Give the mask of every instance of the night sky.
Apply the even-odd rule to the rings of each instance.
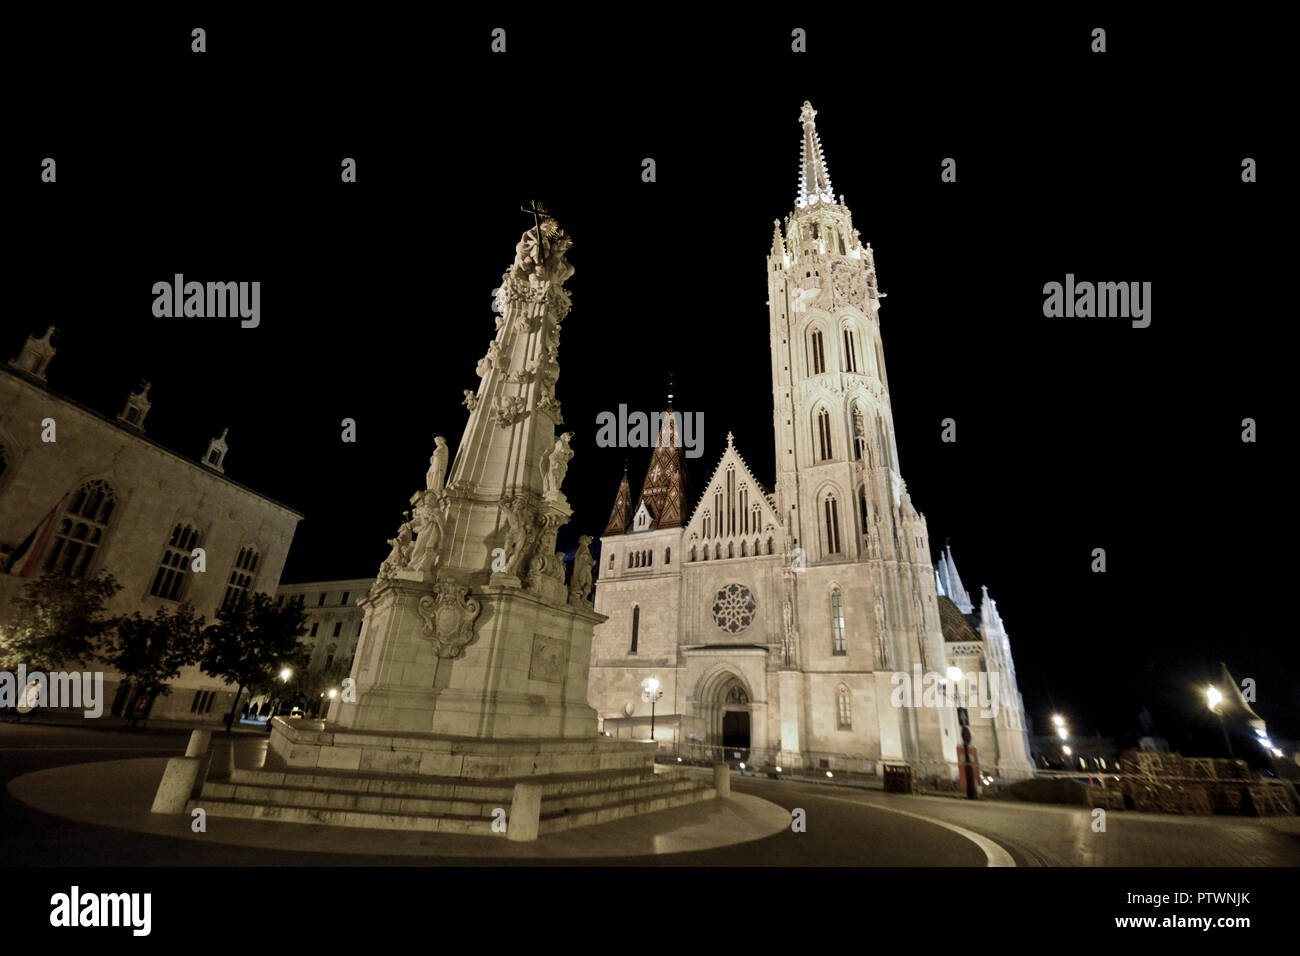
[[[636,494],[650,450],[597,449],[595,419],[601,410],[662,408],[671,370],[679,410],[705,413],[704,457],[690,461],[696,501],[728,433],[769,491],[774,477],[765,262],[774,220],[792,211],[798,169],[801,102],[812,100],[832,179],[877,257],[885,350],[902,472],[937,549],[949,538],[967,589],[988,585],[1008,627],[1027,712],[1040,730],[1058,709],[1076,729],[1130,738],[1144,702],[1174,747],[1211,754],[1217,740],[1200,691],[1220,661],[1258,685],[1257,709],[1277,737],[1300,737],[1300,675],[1284,624],[1291,577],[1278,520],[1291,511],[1281,469],[1285,315],[1276,305],[1283,275],[1277,167],[1269,165],[1277,109],[1241,87],[1242,41],[1216,27],[1217,55],[1203,56],[1202,35],[1114,26],[1107,55],[1088,54],[1089,22],[980,20],[895,24],[873,17],[869,25],[802,21],[814,53],[791,55],[788,26],[648,25],[579,28],[509,20],[509,54],[490,56],[487,21],[407,34],[399,22],[358,26],[211,24],[207,55],[189,54],[189,23],[80,27],[34,52],[50,61],[103,59],[102,84],[23,89],[6,160],[11,266],[0,353],[16,355],[26,334],[59,326],[50,386],[112,416],[140,378],[153,381],[149,436],[190,457],[229,425],[228,476],[303,512],[283,581],[372,576],[426,467],[435,430],[458,442],[466,417],[460,401],[494,332],[491,298],[529,220],[518,207],[538,197],[574,238],[558,392],[576,452],[565,487],[576,512],[559,545],[603,531],[626,457]],[[154,319],[151,285],[178,272],[198,281],[262,281],[262,327],[245,331],[235,320]],[[1152,324],[1043,318],[1043,285],[1069,274],[1093,281],[1152,281]],[[58,159],[56,186],[36,181],[41,157]],[[1240,182],[1241,157],[1258,159],[1261,183]],[[339,183],[341,157],[357,159],[358,184]],[[1240,442],[1242,418],[1259,421],[1259,443]],[[952,155],[959,181],[941,184],[938,164]],[[342,418],[357,419],[358,443],[340,442]],[[1107,574],[1089,570],[1094,547],[1107,549]],[[958,442],[939,441],[943,418],[956,418]],[[641,182],[642,158],[656,159],[658,182]]]

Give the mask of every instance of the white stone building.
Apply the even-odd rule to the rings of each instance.
[[[986,774],[1027,775],[1030,767],[1009,645],[990,601],[982,639],[964,641],[949,660],[925,518],[914,508],[900,472],[880,328],[881,300],[871,246],[862,243],[842,198],[835,200],[810,104],[804,103],[801,171],[795,211],[775,227],[767,264],[777,475],[771,492],[755,477],[728,434],[728,444],[693,510],[687,513],[685,466],[670,402],[636,507],[625,474],[602,543],[595,609],[610,619],[597,627],[593,645],[589,697],[607,733],[646,737],[652,713],[642,682],[655,678],[663,694],[655,706],[655,735],[662,745],[714,755],[723,747],[745,751],[755,763],[878,772],[882,763],[908,761],[927,775],[955,774],[958,734],[956,706],[897,696],[947,672],[951,664],[1005,669],[999,683],[1017,706],[1001,722],[971,709],[974,741]]]
[[[122,587],[106,608],[109,614],[154,614],[156,608],[188,601],[211,622],[222,605],[246,590],[274,593],[300,514],[225,476],[226,435],[211,440],[202,459],[194,461],[149,439],[144,430],[150,403],[147,384],[129,396],[114,419],[49,389],[45,376],[55,352],[52,327],[42,338],[29,337],[20,355],[0,371],[0,627],[11,613],[11,599],[25,585],[53,567],[82,577],[108,570]],[[172,694],[152,701],[149,716],[217,722],[229,711],[235,689],[191,666],[172,684]],[[125,707],[127,689],[116,673],[105,671],[105,715]],[[203,571],[192,564],[196,547],[204,552]]]
[[[308,634],[300,640],[310,648],[310,670],[327,670],[336,665],[350,665],[360,636],[364,614],[357,601],[368,594],[376,578],[281,584],[276,592],[278,605],[301,596]]]

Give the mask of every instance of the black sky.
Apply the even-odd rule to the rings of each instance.
[[[1198,690],[1220,660],[1259,685],[1258,709],[1278,735],[1297,736],[1299,672],[1283,622],[1289,576],[1281,551],[1284,325],[1279,284],[1290,274],[1274,225],[1282,201],[1269,160],[1279,115],[1262,82],[1242,83],[1271,62],[1244,33],[1220,32],[1211,58],[1193,30],[1114,25],[1107,55],[1087,53],[1088,22],[981,20],[891,23],[874,16],[868,24],[803,22],[814,52],[791,55],[787,27],[662,23],[645,27],[508,22],[509,54],[487,54],[488,21],[409,31],[400,22],[344,27],[211,23],[208,55],[188,53],[189,24],[158,23],[105,38],[112,25],[30,42],[36,61],[100,65],[97,80],[24,87],[7,163],[14,249],[1,351],[15,355],[26,333],[60,327],[50,386],[110,415],[140,378],[153,381],[149,435],[192,457],[229,425],[229,476],[303,512],[284,581],[374,575],[409,494],[422,480],[434,430],[458,441],[466,415],[459,402],[494,331],[490,300],[525,225],[520,203],[542,198],[575,239],[558,390],[577,453],[565,488],[577,511],[560,544],[603,530],[626,457],[636,490],[650,453],[595,447],[597,412],[661,407],[670,369],[680,409],[705,413],[705,455],[690,464],[698,493],[731,432],[759,479],[771,487],[774,463],[764,264],[774,220],[791,212],[797,176],[800,103],[813,101],[832,179],[877,255],[885,346],[902,472],[936,549],[949,538],[968,589],[987,585],[1005,617],[1029,714],[1040,726],[1059,709],[1079,728],[1130,735],[1143,702],[1175,746],[1207,753],[1214,743]],[[262,280],[262,327],[152,317],[150,286],[179,272],[198,280]],[[1044,319],[1042,285],[1069,273],[1093,281],[1152,281],[1153,325]],[[59,183],[42,186],[32,172],[46,154],[58,158]],[[1240,183],[1241,157],[1258,159],[1262,182]],[[358,160],[359,183],[338,183],[341,157]],[[1242,418],[1258,419],[1260,443],[1239,441]],[[939,162],[957,158],[958,183],[939,183]],[[359,442],[340,442],[342,418],[357,419]],[[939,441],[943,418],[957,419],[958,442]],[[640,182],[642,158],[656,159],[658,182]],[[1108,573],[1090,572],[1094,547],[1106,548]]]

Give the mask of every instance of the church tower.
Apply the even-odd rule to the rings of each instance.
[[[796,574],[789,577],[801,646],[798,656],[804,671],[828,667],[846,672],[840,691],[865,698],[878,723],[881,760],[907,759],[938,763],[955,760],[954,729],[943,708],[892,707],[890,675],[895,672],[943,673],[946,668],[925,519],[913,508],[901,476],[880,329],[881,299],[871,246],[862,242],[843,197],[835,198],[811,103],[804,102],[800,117],[802,136],[800,171],[794,211],[775,225],[767,271],[773,382],[777,507]],[[782,750],[796,750],[795,740],[783,741]],[[826,690],[807,689],[825,699]]]

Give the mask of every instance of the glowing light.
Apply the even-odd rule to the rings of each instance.
[[[963,674],[960,668],[954,665],[949,667],[947,670],[947,676],[950,681],[957,683],[962,680]]]
[[[833,776],[832,772],[828,771],[827,770],[826,775],[828,778],[832,778]]]
[[[1211,685],[1207,688],[1206,694],[1207,694],[1208,705],[1211,710],[1215,710],[1220,702],[1223,700],[1223,695],[1215,686]]]
[[[745,763],[740,761],[739,765],[739,769],[744,770],[745,768]]]
[[[1071,756],[1073,752],[1069,746],[1063,746],[1062,749],[1063,753],[1067,756]]]
[[[1058,714],[1054,714],[1051,718],[1052,724],[1058,728],[1064,726],[1064,718]]]
[[[778,766],[775,769],[777,773],[783,772],[782,771],[782,767]]]
[[[329,699],[333,699],[336,698],[338,694],[338,690],[331,688],[328,692]]]
[[[290,668],[286,667],[280,671],[279,677],[282,681],[287,682],[291,677],[293,672]]]

